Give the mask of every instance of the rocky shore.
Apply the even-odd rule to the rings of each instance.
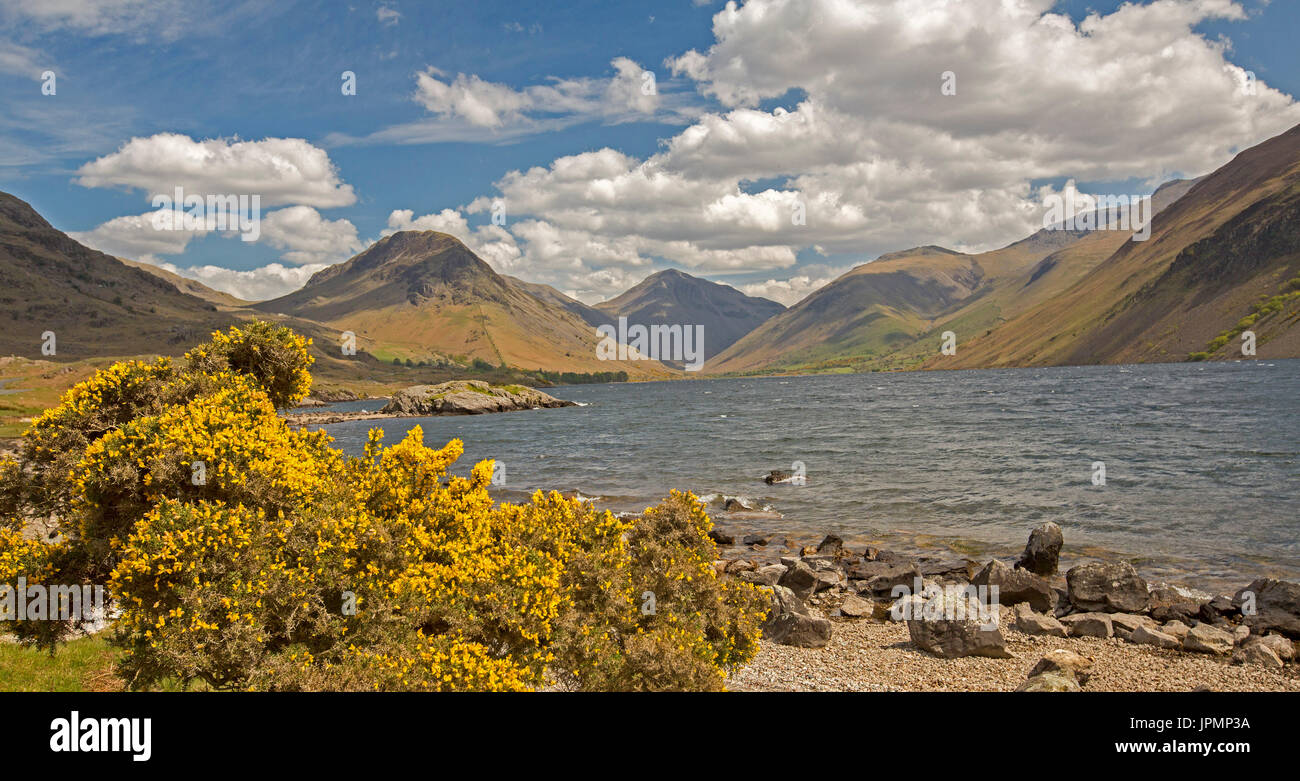
[[[574,402],[558,399],[540,391],[519,385],[498,386],[477,380],[460,380],[431,385],[413,386],[397,392],[379,412],[290,412],[284,416],[295,425],[321,425],[359,420],[372,420],[403,417],[423,417],[445,415],[470,415],[547,408],[577,406]]]
[[[835,534],[774,562],[760,554],[715,561],[719,574],[753,583],[770,592],[772,611],[763,628],[762,649],[756,659],[731,681],[734,690],[996,690],[1049,691],[1110,690],[1159,691],[1204,689],[1300,691],[1300,669],[1293,644],[1300,639],[1300,584],[1268,578],[1257,579],[1233,593],[1205,598],[1170,584],[1148,584],[1127,561],[1088,561],[1058,572],[1063,533],[1055,523],[1035,527],[1021,557],[1010,561],[908,556],[881,549],[849,550]],[[743,538],[756,554],[768,541],[759,534]],[[735,545],[735,536],[715,529],[712,535],[719,545]]]

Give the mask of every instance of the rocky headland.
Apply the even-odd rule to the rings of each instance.
[[[519,385],[496,386],[479,380],[456,380],[433,385],[421,385],[409,387],[394,394],[379,412],[344,412],[332,411],[287,413],[286,418],[297,425],[322,425],[355,420],[370,420],[403,417],[423,417],[445,415],[470,415],[547,408],[578,406],[573,402],[559,399],[537,390]]]

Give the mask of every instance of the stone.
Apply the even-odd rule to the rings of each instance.
[[[1071,637],[1089,637],[1108,638],[1114,636],[1113,625],[1109,614],[1092,612],[1093,613],[1079,613],[1066,616],[1060,620],[1067,628]]]
[[[896,586],[914,587],[915,582],[922,577],[914,562],[907,560],[906,562],[868,561],[850,566],[846,571],[847,578],[862,582],[856,586],[860,593],[870,593],[877,596],[889,596]]]
[[[764,534],[748,534],[743,537],[742,544],[747,545],[751,545],[766,546],[770,538],[770,535]]]
[[[715,527],[709,531],[708,535],[715,544],[722,545],[730,545],[734,544],[735,540],[734,536],[723,532]]]
[[[1239,646],[1245,643],[1251,635],[1250,626],[1242,624],[1236,627],[1232,631],[1234,644]]]
[[[1055,592],[1047,580],[1027,570],[1012,568],[994,558],[970,580],[972,585],[989,587],[991,595],[992,587],[997,587],[997,599],[1000,604],[1010,606],[1019,603],[1027,603],[1038,612],[1049,612],[1055,608],[1056,600]]]
[[[913,595],[904,598],[905,604],[910,607],[910,616],[906,620],[911,641],[917,648],[945,658],[976,656],[996,658],[1012,658],[996,621],[985,624],[978,615],[972,616],[972,607],[960,596],[950,591],[942,591],[929,597]]]
[[[1147,625],[1143,624],[1134,629],[1128,639],[1135,644],[1144,645],[1150,645],[1171,650],[1181,648],[1182,642],[1178,637]]]
[[[1030,677],[1014,691],[1021,692],[1077,692],[1082,690],[1079,684],[1071,677],[1058,673],[1043,673]]]
[[[1149,605],[1150,597],[1146,583],[1128,562],[1089,562],[1071,568],[1066,575],[1070,602],[1084,611],[1096,611],[1130,613],[1141,613],[1146,611]]]
[[[1016,565],[1018,569],[1023,569],[1040,576],[1051,576],[1057,572],[1059,561],[1059,554],[1063,544],[1063,536],[1060,528],[1055,522],[1045,522],[1032,530],[1025,549]]]
[[[780,578],[778,584],[789,589],[801,600],[806,600],[816,591],[821,583],[816,571],[806,563],[800,560],[796,560],[793,567],[789,568]]]
[[[805,475],[795,475],[789,472],[778,470],[771,470],[769,474],[764,477],[764,482],[769,485],[778,484],[807,485],[807,479]]]
[[[808,648],[821,648],[829,643],[832,633],[832,625],[828,619],[810,609],[788,588],[779,585],[772,587],[772,609],[762,626],[762,636],[771,641],[786,645]]]
[[[1065,638],[1067,634],[1065,626],[1053,616],[1037,613],[1026,603],[1021,603],[1014,606],[1015,621],[1014,625],[1017,630],[1027,635],[1049,636]]]
[[[1222,655],[1226,655],[1232,651],[1234,646],[1232,635],[1225,631],[1209,624],[1202,623],[1191,628],[1183,642],[1184,650]]]
[[[775,586],[787,570],[783,565],[775,564],[761,567],[755,570],[741,572],[738,576],[740,580],[757,585],[768,586]]]
[[[723,509],[730,512],[745,511],[753,509],[748,506],[742,501],[734,497],[730,497],[725,500]]]
[[[1258,637],[1253,642],[1262,643],[1272,650],[1284,661],[1291,661],[1295,659],[1295,651],[1293,642],[1281,635],[1275,634],[1270,634]]]
[[[917,560],[917,566],[922,576],[949,579],[955,579],[961,581],[969,581],[980,568],[975,561],[965,558],[940,558],[922,557]]]
[[[1269,630],[1273,630],[1294,640],[1300,640],[1300,584],[1269,578],[1262,578],[1253,582],[1234,596],[1233,603],[1244,616],[1244,620],[1255,634],[1263,635]],[[1253,595],[1253,609],[1249,602],[1249,595]],[[1246,614],[1246,610],[1253,610],[1253,614]]]
[[[837,535],[828,533],[817,547],[817,554],[838,557],[844,555],[843,539]]]
[[[756,564],[752,561],[741,559],[729,560],[725,569],[726,573],[735,574],[747,571],[752,571],[757,569]]]
[[[1067,649],[1054,649],[1045,653],[1030,673],[1030,677],[1046,673],[1053,673],[1067,676],[1081,685],[1086,684],[1090,677],[1094,661],[1091,657],[1087,657]]]
[[[1166,623],[1160,630],[1177,638],[1180,643],[1185,639],[1190,630],[1189,626],[1180,621],[1174,620]]]
[[[1123,639],[1129,639],[1134,631],[1141,626],[1154,625],[1154,621],[1146,616],[1121,613],[1110,614],[1114,635]]]
[[[875,606],[874,603],[863,599],[855,595],[849,594],[840,607],[840,612],[845,616],[855,618],[868,617],[873,615]]]
[[[1150,595],[1150,614],[1153,619],[1162,623],[1174,620],[1189,623],[1198,617],[1200,607],[1200,603],[1185,592],[1173,586],[1162,585],[1152,589]]]
[[[1285,666],[1283,660],[1270,648],[1261,642],[1251,642],[1236,650],[1232,657],[1231,663],[1241,665],[1254,665],[1274,669],[1280,669]]]

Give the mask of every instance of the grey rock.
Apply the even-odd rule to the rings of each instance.
[[[1166,623],[1160,630],[1165,633],[1176,637],[1180,643],[1185,639],[1191,627],[1180,621],[1174,620]]]
[[[1015,621],[1014,625],[1017,630],[1028,635],[1050,636],[1063,638],[1068,635],[1065,626],[1053,616],[1037,613],[1026,603],[1016,604],[1014,609]]]
[[[1232,663],[1240,665],[1254,665],[1274,669],[1281,669],[1284,665],[1283,660],[1270,648],[1261,642],[1254,642],[1244,645],[1235,651],[1232,657]]]
[[[828,619],[808,608],[790,589],[777,585],[772,588],[772,609],[762,626],[762,633],[765,638],[781,644],[799,647],[812,648],[824,647],[830,640],[832,633],[832,624]]]
[[[1233,650],[1234,644],[1232,635],[1225,631],[1209,624],[1202,623],[1190,629],[1183,642],[1184,650],[1222,655],[1226,655]]]
[[[1133,632],[1140,626],[1154,626],[1155,622],[1149,617],[1140,615],[1120,613],[1110,614],[1114,635],[1123,639],[1129,639]]]
[[[1021,692],[1078,692],[1082,689],[1073,678],[1059,673],[1049,672],[1031,676],[1014,691]]]
[[[1063,536],[1059,526],[1052,522],[1045,522],[1032,530],[1025,549],[1017,563],[1017,567],[1041,576],[1051,576],[1057,572],[1059,561],[1059,554],[1063,544]]]
[[[1155,628],[1144,624],[1134,629],[1128,639],[1135,644],[1154,646],[1167,649],[1179,649],[1183,642],[1177,637]]]
[[[559,399],[534,389],[518,386],[500,387],[478,380],[457,380],[433,385],[422,385],[409,387],[394,394],[381,413],[400,415],[459,415],[480,414],[519,410],[576,406],[574,402]]]
[[[1072,567],[1066,575],[1070,600],[1078,608],[1088,611],[1139,613],[1147,611],[1150,599],[1147,584],[1127,562],[1091,562]]]
[[[873,615],[874,611],[874,603],[863,599],[855,595],[848,595],[840,606],[840,611],[843,615],[854,618],[868,617]]]
[[[715,527],[709,531],[708,535],[715,544],[722,545],[730,545],[734,544],[735,540],[734,536],[721,531]]]
[[[763,566],[753,571],[745,571],[738,574],[739,579],[756,585],[773,586],[777,584],[786,571],[785,566],[778,564]]]
[[[1265,645],[1275,652],[1282,661],[1291,661],[1295,659],[1295,650],[1293,642],[1281,635],[1275,634],[1269,634],[1257,638],[1251,642],[1257,642]]]
[[[1009,658],[1013,655],[1006,649],[1006,641],[997,625],[986,625],[976,618],[960,614],[957,600],[947,593],[927,598],[916,595],[906,597],[912,609],[911,617],[906,620],[911,641],[917,648],[945,658],[976,656],[999,658]],[[938,605],[926,605],[935,600],[939,600]],[[938,617],[926,618],[931,611]]]
[[[1092,612],[1073,614],[1065,617],[1060,620],[1067,628],[1071,637],[1089,637],[1108,638],[1114,636],[1113,625],[1109,614]]]
[[[801,560],[796,560],[795,564],[784,573],[779,580],[778,584],[789,589],[801,600],[806,600],[817,591],[822,582],[817,573],[811,566]]]
[[[1053,649],[1045,654],[1030,672],[1030,677],[1046,673],[1053,673],[1067,676],[1074,680],[1080,685],[1086,684],[1090,677],[1093,664],[1093,659],[1066,649]]]
[[[998,603],[1009,606],[1019,603],[1027,603],[1038,612],[1049,612],[1055,608],[1056,594],[1049,582],[1045,579],[1027,570],[1012,568],[998,560],[993,559],[971,579],[971,584],[975,586],[998,587]]]
[[[1233,598],[1233,604],[1244,614],[1244,620],[1254,633],[1262,635],[1271,629],[1294,640],[1300,639],[1300,584],[1264,577],[1253,582]],[[1250,608],[1247,594],[1254,594],[1254,615],[1248,615],[1244,612]]]

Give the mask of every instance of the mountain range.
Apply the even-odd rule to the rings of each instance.
[[[277,318],[314,336],[319,361],[342,378],[372,376],[376,367],[391,364],[580,372],[626,371],[633,380],[681,377],[680,367],[651,360],[605,361],[598,358],[596,328],[626,318],[631,325],[703,325],[708,374],[756,374],[835,371],[995,367],[1237,358],[1252,333],[1259,358],[1300,357],[1300,225],[1300,131],[1299,127],[1250,149],[1206,177],[1168,182],[1154,192],[1150,237],[1136,242],[1131,231],[1044,229],[998,250],[971,254],[930,245],[888,254],[858,266],[789,307],[672,269],[660,271],[608,301],[589,306],[547,285],[498,274],[455,236],[431,231],[402,231],[380,239],[357,256],[314,274],[301,289],[271,301],[246,302],[155,266],[98,253],[56,230],[25,202],[0,192],[0,271],[7,283],[0,294],[0,352],[39,357],[45,333],[56,333],[57,358],[180,351],[216,328],[255,316]],[[356,335],[359,360],[343,360],[335,348],[345,331]],[[949,332],[956,339],[955,355],[938,349]]]

